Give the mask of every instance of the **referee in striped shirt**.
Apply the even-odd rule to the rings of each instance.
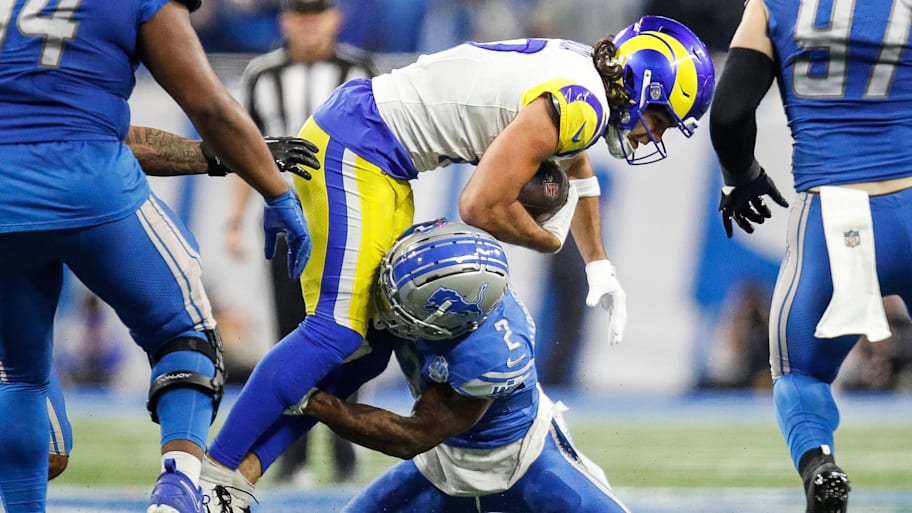
[[[332,0],[283,0],[278,20],[284,39],[283,47],[251,59],[242,78],[243,102],[262,133],[269,136],[296,135],[303,124],[336,87],[351,79],[374,77],[378,72],[368,52],[337,42],[343,15]],[[305,318],[305,310],[299,281],[288,279],[286,268],[287,250],[280,245],[285,242],[280,238],[275,257],[270,262],[270,277],[274,300],[277,341],[292,331]],[[241,225],[252,190],[242,180],[234,180],[232,196],[232,211],[227,225],[226,242],[230,253],[237,257],[243,256]],[[283,455],[278,473],[279,479],[290,480],[306,486],[313,475],[306,467],[307,435]],[[351,443],[331,434],[334,460],[334,476],[337,482],[354,478],[355,466],[354,448]]]

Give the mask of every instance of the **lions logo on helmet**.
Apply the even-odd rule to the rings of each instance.
[[[413,226],[400,237],[382,261],[376,296],[378,313],[375,319],[376,327],[389,330],[400,337],[411,340],[440,340],[451,339],[472,331],[478,327],[502,300],[508,284],[508,266],[504,251],[499,242],[487,233],[464,224],[438,220]]]
[[[487,287],[487,283],[482,283],[477,295],[478,299],[474,302],[467,301],[459,291],[443,286],[436,290],[427,300],[425,304],[425,310],[429,313],[442,310],[454,313],[458,315],[475,316],[484,314],[483,310],[477,305],[484,301],[484,292]]]
[[[622,30],[613,40],[617,48],[615,58],[624,66],[623,85],[632,98],[630,109],[620,115],[617,137],[624,137],[624,132],[634,128],[648,107],[656,105],[663,107],[668,112],[678,128],[687,138],[692,136],[699,120],[709,108],[715,84],[714,66],[705,44],[687,27],[673,19],[657,16],[646,16]],[[652,153],[638,157],[628,152],[627,145],[623,144],[624,154],[630,164],[644,164],[665,158],[667,154],[663,143],[657,140],[650,131],[649,135],[655,147]]]

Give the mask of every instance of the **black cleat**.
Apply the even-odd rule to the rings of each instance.
[[[846,513],[849,493],[851,489],[847,476],[840,467],[831,461],[825,461],[814,469],[811,479],[806,482],[805,486],[806,490],[807,506],[806,513]]]

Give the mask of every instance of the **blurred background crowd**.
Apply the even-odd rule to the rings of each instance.
[[[585,276],[573,246],[552,257],[517,249],[512,256],[516,287],[524,289],[539,328],[538,368],[545,384],[589,391],[650,390],[681,392],[704,389],[766,389],[770,387],[766,330],[771,290],[784,241],[739,237],[726,241],[716,212],[719,186],[715,162],[704,130],[695,137],[696,144],[668,141],[670,159],[646,171],[609,159],[601,147],[592,152],[602,186],[606,241],[630,300],[630,319],[624,343],[616,349],[599,345],[599,323],[584,306]],[[525,37],[560,37],[589,43],[613,33],[647,13],[674,17],[691,27],[716,54],[719,73],[728,43],[741,15],[741,0],[336,0],[343,17],[337,40],[370,53],[381,72],[412,61],[420,54],[440,50],[467,40],[488,41]],[[228,201],[226,179],[188,177],[153,181],[153,186],[186,220],[201,241],[213,303],[229,356],[229,376],[236,385],[242,383],[259,357],[276,340],[256,217],[246,220],[249,251],[243,263],[226,255],[222,233]],[[114,314],[73,280],[60,310],[61,323],[57,332],[57,359],[63,382],[72,385],[144,385],[149,370]],[[208,0],[191,17],[216,70],[238,95],[242,72],[252,57],[281,47],[286,41],[279,25],[280,0]],[[912,324],[900,302],[886,299],[894,337],[878,344],[858,344],[836,384],[843,390],[877,391],[912,390]],[[780,107],[773,104],[760,112],[758,153],[769,157],[771,171],[784,193],[791,183],[788,169],[790,142]],[[132,103],[134,122],[193,135],[193,130],[151,80],[140,79]],[[418,219],[455,215],[455,195],[470,169],[453,170],[417,182]],[[768,225],[759,229],[777,236],[785,231]],[[784,222],[785,211],[775,211],[773,223]]]

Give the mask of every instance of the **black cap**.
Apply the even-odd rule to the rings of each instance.
[[[300,12],[320,12],[333,7],[335,3],[334,0],[281,0],[281,6],[282,10]]]

